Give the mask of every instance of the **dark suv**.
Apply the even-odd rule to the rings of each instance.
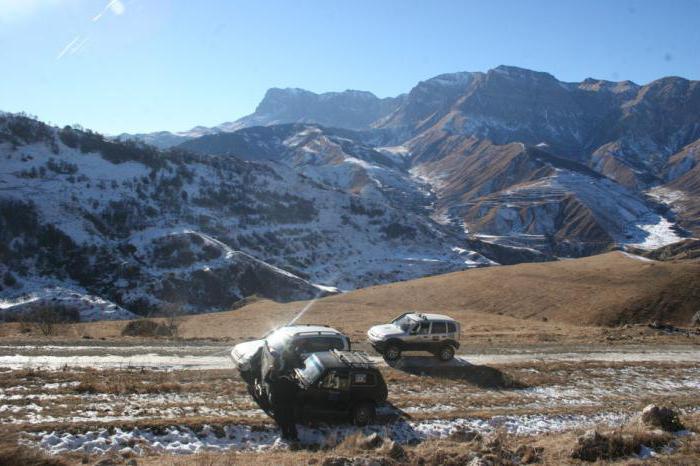
[[[247,384],[254,384],[256,379],[260,374],[261,359],[266,351],[275,357],[275,370],[283,372],[290,372],[301,363],[307,355],[315,352],[333,349],[350,350],[350,343],[349,338],[337,330],[327,326],[319,325],[290,325],[275,329],[260,339],[238,344],[231,350],[231,357],[241,376]]]
[[[365,425],[375,421],[377,405],[385,402],[387,398],[387,387],[381,373],[364,352],[331,350],[312,354],[304,362],[303,366],[294,370],[291,379],[296,386],[296,394],[294,400],[294,418],[303,421],[326,419],[337,419],[339,415],[359,425]],[[263,408],[274,416],[273,405],[268,396],[268,401]]]

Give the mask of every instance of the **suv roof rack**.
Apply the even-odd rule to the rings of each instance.
[[[301,331],[294,333],[294,336],[315,335],[327,335],[334,336],[341,335],[340,332],[333,331],[329,330],[315,330],[313,331]]]
[[[340,361],[351,367],[355,368],[365,368],[374,367],[375,363],[370,359],[366,353],[357,351],[341,351],[333,348],[330,352],[336,356]]]
[[[325,327],[330,328],[330,326],[329,325],[321,324],[307,324],[309,323],[298,324],[294,323],[296,324],[291,324],[285,325],[285,327],[296,326],[308,326],[321,327]]]

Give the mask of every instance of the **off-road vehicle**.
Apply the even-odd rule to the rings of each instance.
[[[296,367],[300,366],[304,359],[311,353],[333,349],[344,350],[350,350],[350,343],[349,338],[337,330],[327,326],[317,325],[291,325],[277,328],[260,339],[238,344],[231,350],[231,357],[241,376],[249,385],[254,383],[256,378],[260,378],[261,362],[264,347],[275,360],[274,369],[279,371],[290,372]]]
[[[387,387],[381,373],[365,353],[354,351],[344,351],[333,350],[311,354],[304,362],[302,367],[295,369],[291,377],[297,388],[295,399],[295,419],[302,421],[343,419],[347,419],[358,425],[364,425],[374,422],[376,415],[376,407],[387,400]],[[274,416],[270,409],[274,410],[272,400],[268,400],[266,412]]]
[[[375,350],[382,354],[387,361],[395,361],[399,359],[403,351],[426,351],[433,354],[443,361],[450,361],[459,347],[460,323],[446,315],[424,313],[406,313],[397,317],[391,323],[371,327],[367,333],[369,341]]]

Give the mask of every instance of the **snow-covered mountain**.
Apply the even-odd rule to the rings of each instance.
[[[94,295],[140,315],[172,303],[193,311],[225,309],[246,296],[257,295],[278,300],[307,299],[333,291],[335,287],[347,289],[490,264],[490,260],[469,245],[479,245],[459,232],[435,223],[426,213],[427,194],[405,174],[389,170],[401,161],[337,135],[324,136],[319,127],[288,125],[276,143],[288,149],[292,158],[254,162],[229,155],[199,155],[178,150],[162,151],[139,143],[112,141],[92,132],[54,128],[23,116],[4,116],[0,121],[0,155],[3,161],[0,177],[1,274],[5,279],[0,292],[6,306],[43,296],[58,288]],[[295,159],[292,155],[311,157],[307,160]],[[503,247],[493,253],[505,256]]]
[[[379,98],[370,92],[353,90],[317,94],[303,89],[293,88],[270,88],[254,112],[235,121],[225,122],[213,127],[199,126],[183,132],[174,132],[164,131],[140,134],[122,134],[116,137],[123,140],[136,139],[163,149],[171,147],[200,136],[232,132],[245,128],[257,126],[268,126],[291,123],[312,123],[330,127],[345,128],[355,130],[367,130],[376,121],[394,112],[404,99],[404,94],[394,98]]]
[[[411,171],[431,183],[437,194],[439,209],[454,222],[463,222],[472,234],[493,237],[506,244],[534,245],[539,250],[549,250],[557,254],[587,254],[621,243],[659,244],[676,240],[682,232],[674,222],[697,233],[697,204],[689,201],[698,197],[686,179],[666,188],[673,190],[682,182],[686,202],[670,211],[662,205],[667,198],[654,196],[654,188],[684,176],[695,180],[693,150],[700,136],[700,83],[679,78],[664,78],[642,86],[626,81],[616,83],[591,79],[578,83],[562,83],[549,74],[502,66],[484,73],[459,73],[437,77],[416,86],[393,115],[373,125],[384,134],[395,134],[394,142],[410,153]]]
[[[407,94],[387,100],[359,91],[319,94],[297,89],[271,89],[252,115],[213,128],[197,127],[186,133],[156,133],[107,139],[93,132],[53,128],[22,116],[0,116],[0,223],[3,242],[0,271],[7,276],[0,294],[8,303],[32,300],[50,285],[111,301],[125,311],[144,312],[173,302],[193,311],[224,309],[252,293],[279,300],[308,298],[338,288],[347,289],[472,267],[587,255],[622,245],[651,249],[700,232],[700,158],[700,85],[674,76],[643,85],[587,79],[579,83],[563,83],[547,73],[502,66],[487,72],[464,72],[441,75],[419,83]],[[161,151],[140,141],[174,148]]]
[[[342,134],[342,130],[324,129],[325,138],[332,132],[397,160],[400,164],[383,169],[404,179],[407,171],[434,194],[432,217],[443,224],[460,225],[472,236],[500,244],[531,248],[554,255],[587,255],[620,244],[656,245],[677,240],[687,228],[697,231],[697,197],[687,179],[696,180],[694,151],[689,149],[700,136],[700,88],[697,82],[678,78],[664,78],[643,86],[628,81],[616,82],[588,79],[578,83],[564,83],[546,73],[504,66],[486,72],[464,72],[441,75],[420,83],[401,99],[393,111],[371,123],[371,129]],[[309,157],[323,140],[308,133],[296,152],[280,143],[277,126],[225,135],[216,134],[189,141],[180,146],[203,153],[252,154],[267,159],[284,158],[294,160],[294,166],[303,172],[329,171],[329,158]],[[673,179],[686,186],[683,205],[676,202],[672,210],[653,189]]]

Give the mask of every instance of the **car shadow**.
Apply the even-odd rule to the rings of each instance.
[[[376,424],[386,424],[398,421],[400,420],[411,419],[411,416],[400,408],[396,406],[392,403],[387,401],[377,408],[376,419]]]
[[[415,429],[411,416],[389,402],[385,402],[377,408],[377,416],[375,422],[369,425],[360,427],[336,419],[335,421],[319,420],[308,422],[298,422],[297,426],[300,442],[299,447],[304,449],[313,450],[337,445],[349,437],[359,435],[366,436],[373,433],[379,434],[381,438],[394,440],[402,444],[417,444],[425,439],[425,432]]]
[[[349,425],[347,416],[343,416],[336,413],[323,413],[315,412],[313,413],[301,413],[298,417],[296,421],[299,425],[304,425],[313,427],[339,425]],[[411,419],[411,416],[400,408],[388,401],[377,406],[376,413],[376,418],[374,424],[379,425],[391,424],[401,420]]]
[[[395,369],[414,375],[459,380],[481,388],[490,389],[518,389],[527,388],[527,385],[515,379],[507,373],[489,366],[473,364],[462,358],[457,357],[448,362],[443,362],[434,357],[420,356],[404,356],[399,360],[389,365]]]

